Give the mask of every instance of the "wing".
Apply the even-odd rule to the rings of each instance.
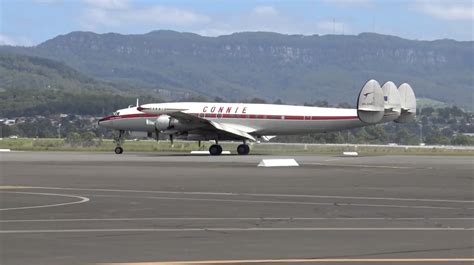
[[[229,134],[239,139],[247,140],[256,141],[255,137],[254,137],[248,133],[253,130],[249,128],[245,131],[231,124],[227,124],[209,120],[198,117],[194,115],[189,114],[182,112],[175,112],[166,114],[182,122],[195,123],[199,123],[207,125],[207,129],[216,130],[224,133]]]

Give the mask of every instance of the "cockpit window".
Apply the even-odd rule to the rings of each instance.
[[[115,116],[117,116],[121,114],[119,113],[121,112],[117,111],[112,114]]]

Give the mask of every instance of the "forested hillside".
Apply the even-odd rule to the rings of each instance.
[[[48,59],[28,56],[0,53],[0,117],[7,117],[41,115],[56,113],[96,114],[107,113],[135,102],[136,95],[126,91],[118,85],[113,83],[95,80],[63,64]]]
[[[218,96],[228,100],[239,100],[247,98],[258,97],[271,101],[281,99],[288,103],[300,103],[327,100],[331,103],[345,102],[354,103],[361,85],[370,77],[382,82],[392,80],[397,83],[410,82],[419,98],[428,98],[472,109],[474,58],[473,42],[462,42],[451,40],[423,41],[409,40],[391,36],[368,33],[357,35],[329,35],[321,36],[285,35],[265,32],[239,33],[217,37],[205,37],[194,34],[169,31],[155,31],[142,35],[98,34],[87,32],[74,32],[54,38],[32,48],[4,47],[0,49],[58,60],[92,77],[117,82],[125,82],[134,87],[145,88],[172,99],[177,99],[187,92],[194,91],[211,99]]]

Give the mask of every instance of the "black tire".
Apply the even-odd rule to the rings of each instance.
[[[123,148],[121,147],[116,147],[115,150],[115,154],[122,154],[123,152]]]
[[[242,144],[237,147],[237,153],[240,155],[248,155],[250,150],[249,146],[245,144]]]
[[[211,155],[220,155],[222,152],[222,147],[219,145],[211,145],[209,149],[210,156]]]

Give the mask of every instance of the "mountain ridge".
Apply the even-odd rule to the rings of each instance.
[[[196,92],[211,99],[217,96],[232,100],[254,97],[260,97],[270,101],[281,99],[289,103],[313,102],[317,100],[327,100],[331,102],[354,102],[359,89],[367,79],[375,79],[382,83],[391,80],[399,84],[407,82],[413,86],[417,96],[434,99],[472,109],[472,96],[474,64],[474,41],[457,41],[448,39],[428,41],[409,40],[394,36],[371,33],[362,33],[358,35],[287,35],[269,32],[245,32],[215,37],[207,37],[192,33],[183,33],[166,30],[159,30],[143,34],[128,35],[115,33],[72,32],[52,39],[30,48],[0,46],[1,50],[58,60],[92,77],[113,82],[123,82],[152,91],[169,91],[170,95]]]

